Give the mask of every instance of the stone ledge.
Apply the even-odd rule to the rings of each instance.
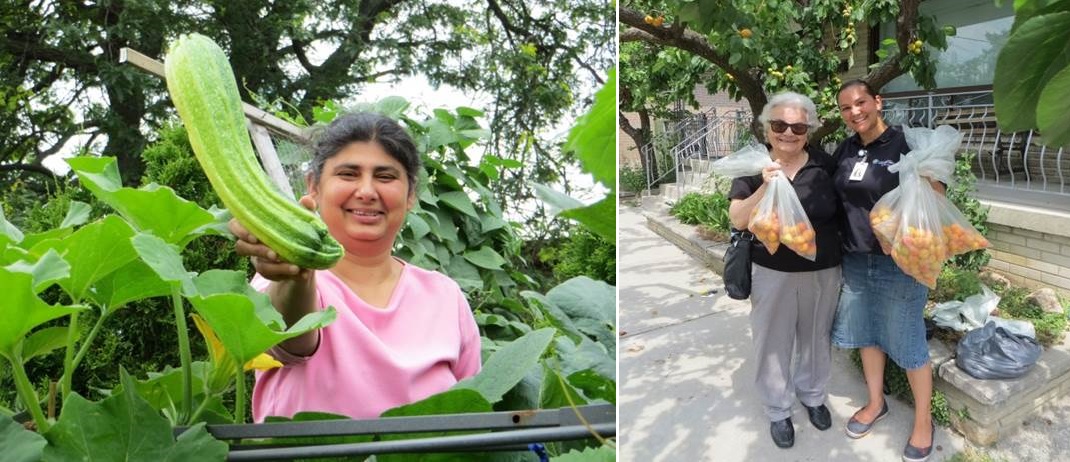
[[[953,359],[941,364],[934,386],[945,393],[951,412],[952,426],[973,443],[984,446],[992,445],[1000,438],[1021,428],[1021,422],[1034,413],[1042,406],[1055,398],[1070,393],[1070,348],[1065,340],[1045,350],[1034,367],[1024,377],[1007,380],[981,380],[971,377],[958,367]]]
[[[982,380],[973,378],[956,366],[953,350],[937,339],[929,341],[930,355],[934,373],[934,387],[945,394],[950,411],[952,426],[974,444],[988,446],[1020,428],[1023,421],[1052,399],[1070,393],[1070,347],[1066,339],[1060,344],[1046,349],[1030,372],[1021,378],[1010,380]],[[643,208],[648,228],[674,244],[719,274],[723,273],[723,255],[729,244],[702,239],[692,226],[683,224],[669,214],[664,206]]]
[[[718,274],[722,274],[724,270],[724,255],[729,243],[706,240],[699,235],[695,226],[682,224],[674,217],[665,212],[663,207],[658,210],[646,210],[643,214],[647,221],[647,227],[660,236],[671,242],[689,255],[698,260]]]

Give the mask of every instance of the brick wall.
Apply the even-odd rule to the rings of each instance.
[[[988,239],[992,245],[989,250],[992,256],[988,267],[1006,276],[1014,283],[1029,288],[1050,287],[1065,296],[1070,296],[1070,213],[985,200],[985,204],[990,206]]]
[[[712,108],[716,107],[719,114],[741,109],[748,110],[749,106],[746,100],[735,101],[730,98],[726,92],[711,94],[707,91],[705,87],[700,85],[695,87],[694,94],[695,98],[699,105],[699,111],[704,112]]]

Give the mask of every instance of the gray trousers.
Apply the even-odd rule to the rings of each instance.
[[[752,274],[752,284],[750,321],[757,368],[756,386],[770,421],[779,421],[791,416],[794,396],[807,406],[815,407],[825,403],[831,368],[831,347],[830,334],[841,286],[841,270],[840,266],[812,272],[781,272],[754,264]],[[793,350],[795,354],[794,371],[792,366]]]

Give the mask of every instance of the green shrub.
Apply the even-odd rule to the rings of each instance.
[[[929,299],[936,303],[940,303],[954,300],[963,301],[965,298],[982,292],[981,286],[981,282],[976,272],[958,269],[956,267],[945,265],[938,278],[936,288],[930,292]]]
[[[555,279],[559,282],[567,280],[573,277],[584,275],[596,280],[604,281],[611,285],[615,285],[616,263],[615,259],[616,251],[615,243],[606,240],[582,227],[574,227],[571,231],[567,240],[559,246],[543,248],[539,253],[539,260],[552,264],[552,269]]]
[[[986,225],[988,210],[974,196],[976,189],[976,177],[970,168],[976,153],[966,152],[957,159],[954,174],[954,182],[947,190],[946,195],[949,201],[956,206],[982,235],[987,235],[988,229]],[[978,272],[990,259],[990,255],[984,248],[953,257],[950,262],[951,265],[968,271]]]
[[[619,182],[620,190],[623,191],[635,193],[639,193],[647,188],[647,181],[644,173],[641,168],[634,168],[627,166],[621,166],[619,172]]]
[[[1064,307],[1063,313],[1046,313],[1040,308],[1025,299],[1030,293],[1026,289],[1015,287],[1009,287],[1001,291],[997,291],[1001,297],[998,307],[1001,317],[1011,319],[1027,320],[1032,322],[1035,328],[1037,341],[1046,346],[1050,346],[1061,341],[1067,326],[1067,320]]]
[[[1067,319],[1065,313],[1046,313],[1040,308],[1025,300],[1031,291],[1019,287],[1010,286],[1006,287],[989,287],[1000,299],[997,307],[1000,318],[1031,321],[1035,328],[1037,340],[1043,345],[1050,346],[1062,340],[1063,334],[1067,327]],[[930,300],[936,303],[956,300],[962,301],[968,297],[982,292],[980,279],[975,272],[950,266],[946,266],[942,271],[935,290],[930,291]],[[940,331],[944,334],[937,337],[953,344],[961,338],[962,333]]]
[[[730,227],[730,221],[728,215],[728,209],[730,202],[724,194],[719,192],[712,194],[688,193],[670,208],[670,213],[683,223],[693,225],[704,225],[711,229],[719,231],[728,231]]]

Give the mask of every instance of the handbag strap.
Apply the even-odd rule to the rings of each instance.
[[[755,236],[750,232],[746,230],[739,230],[732,228],[730,237],[732,241],[741,240],[753,241]]]

